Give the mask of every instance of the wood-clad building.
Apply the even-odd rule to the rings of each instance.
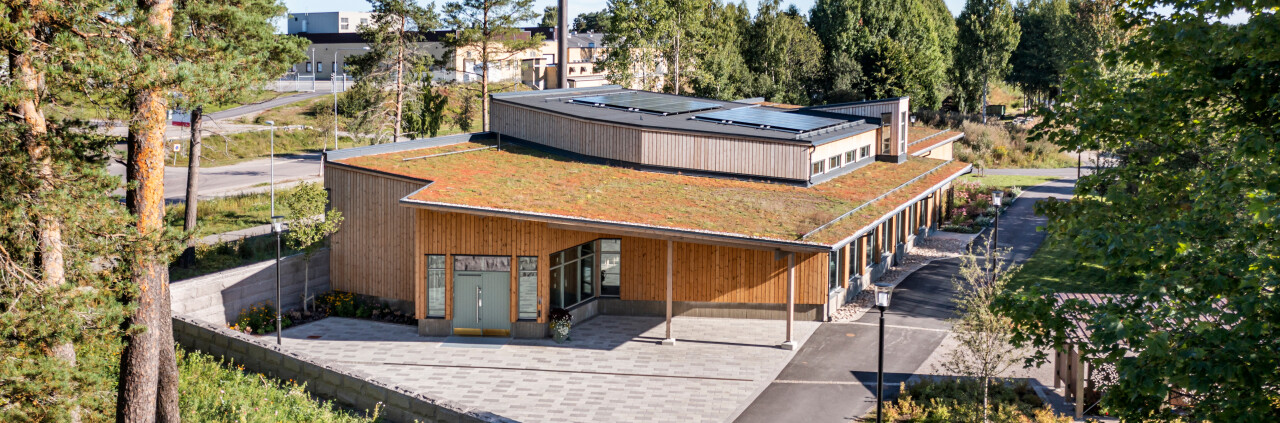
[[[678,111],[666,115],[561,101],[600,90],[546,90],[517,102],[494,96],[493,131],[327,152],[325,182],[333,207],[346,215],[344,226],[332,237],[332,288],[396,302],[415,313],[422,335],[464,334],[539,337],[547,335],[548,313],[565,308],[579,320],[612,314],[668,316],[682,316],[822,320],[904,255],[916,238],[936,230],[950,183],[970,167],[948,160],[897,157],[907,155],[905,143],[886,159],[877,146],[882,130],[896,137],[892,127],[871,118],[832,118],[836,113],[817,111],[786,125],[831,124],[823,128],[797,131],[728,123]],[[705,113],[737,108],[735,104],[698,100]],[[626,117],[603,118],[601,113],[643,114],[645,123],[625,122]],[[642,107],[659,107],[643,101],[684,99],[676,96],[637,96]],[[831,166],[815,173],[814,160]],[[773,118],[779,115],[753,112],[747,116]],[[605,87],[603,93],[638,92]]]

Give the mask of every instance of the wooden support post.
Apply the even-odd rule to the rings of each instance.
[[[1073,373],[1072,377],[1074,382],[1075,416],[1076,419],[1083,419],[1085,398],[1084,397],[1085,377],[1084,364],[1078,349],[1073,348],[1072,355],[1073,369]]]
[[[1053,371],[1054,388],[1055,390],[1061,387],[1062,377],[1063,355],[1061,351],[1055,348],[1054,361],[1054,373]]]
[[[675,345],[675,340],[672,335],[673,295],[673,270],[674,254],[673,241],[667,239],[667,261],[666,284],[666,338],[660,342],[663,345]]]
[[[788,261],[787,268],[787,311],[786,334],[786,340],[780,347],[787,350],[794,350],[796,346],[793,340],[794,312],[795,310],[795,253],[788,253],[787,257]]]

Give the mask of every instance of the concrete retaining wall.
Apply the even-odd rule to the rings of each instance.
[[[205,321],[224,325],[236,319],[241,309],[268,301],[275,303],[275,262],[273,260],[174,282],[170,285],[173,314],[192,317]],[[305,259],[299,254],[282,259],[281,267],[282,308],[286,310],[300,308],[303,289]],[[329,275],[329,251],[325,249],[311,257],[309,290],[312,296],[330,290]]]
[[[508,422],[512,420],[487,412],[469,409],[459,404],[429,398],[382,382],[371,380],[369,375],[299,353],[284,351],[276,345],[274,336],[259,337],[232,331],[223,325],[188,316],[175,316],[172,321],[175,340],[186,348],[197,350],[243,365],[246,371],[263,373],[281,380],[291,379],[306,382],[306,390],[319,397],[330,399],[356,410],[373,410],[381,404],[381,415],[386,421],[435,423]]]

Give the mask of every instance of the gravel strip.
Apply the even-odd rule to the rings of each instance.
[[[919,240],[899,265],[890,269],[874,282],[886,282],[896,286],[909,275],[929,263],[935,260],[957,257],[963,254],[970,241],[952,238],[932,237]],[[855,298],[833,312],[832,317],[832,322],[851,322],[859,319],[874,305],[874,288],[868,288],[856,294]]]

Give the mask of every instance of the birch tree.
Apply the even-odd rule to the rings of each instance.
[[[980,383],[981,414],[986,422],[990,410],[989,399],[989,388],[993,380],[999,380],[1030,356],[1029,352],[1015,346],[1011,342],[1015,329],[1012,319],[994,311],[993,303],[1003,292],[1009,281],[1018,270],[1019,266],[1009,266],[1007,261],[999,257],[1002,253],[987,248],[980,257],[972,251],[961,257],[960,273],[952,280],[957,292],[954,302],[959,315],[953,322],[951,335],[958,343],[958,347],[947,354],[940,366],[947,372],[975,379]]]

